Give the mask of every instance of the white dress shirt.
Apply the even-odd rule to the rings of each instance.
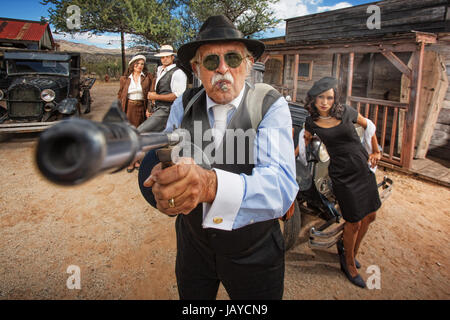
[[[212,204],[207,203],[203,203],[203,228],[216,228],[224,230],[232,230],[234,222],[239,211],[244,194],[244,179],[239,175],[218,169],[212,169],[216,172],[217,178],[217,190],[215,199]],[[213,112],[214,118],[210,118],[210,125],[213,121],[212,128],[220,129],[219,135],[215,135],[214,140],[217,149],[223,139],[224,133],[221,128],[217,128],[215,118],[216,112],[213,110],[218,106],[207,94],[207,109],[208,113]],[[224,131],[232,115],[238,108],[241,103],[245,90],[245,86],[236,98],[228,104],[220,106],[227,112],[225,119],[226,120]],[[219,225],[215,222],[217,218],[224,220]]]
[[[170,86],[171,88],[172,93],[173,93],[178,97],[182,95],[186,89],[187,83],[187,76],[180,68],[173,73]],[[173,64],[171,65],[170,65],[165,68],[162,67],[164,66],[159,66],[157,70],[157,77],[155,85],[156,89],[159,81],[165,74],[176,66],[177,65]]]
[[[144,75],[142,72],[141,74],[138,78],[138,82],[137,83],[135,82],[133,76],[133,72],[129,77],[131,80],[128,90],[128,99],[133,100],[144,100],[142,87],[141,84],[141,77],[146,75]]]
[[[254,159],[255,166],[251,175],[238,174],[214,168],[217,176],[217,190],[215,199],[212,204],[203,203],[203,228],[212,228],[224,230],[234,230],[253,223],[282,217],[291,205],[297,194],[298,188],[296,177],[294,149],[292,137],[292,122],[288,105],[284,98],[280,97],[269,109],[257,129],[257,134],[254,148],[270,150],[267,154],[255,152]],[[171,109],[165,132],[171,132],[174,126],[180,127],[184,113],[182,97],[178,97],[174,102]],[[232,107],[227,112],[227,124],[231,121],[232,117],[242,100],[244,93],[244,88],[238,97],[231,102]],[[214,128],[214,119],[213,106],[218,105],[206,95],[208,115],[211,128]]]

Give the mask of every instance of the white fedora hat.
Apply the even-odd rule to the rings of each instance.
[[[142,60],[140,59],[144,60],[144,63],[146,63],[146,57],[143,55],[138,55],[134,56],[129,62],[129,66],[130,65],[135,61],[138,60]]]
[[[160,47],[159,53],[155,54],[155,57],[161,57],[173,55],[177,55],[176,54],[174,51],[172,46],[168,45],[164,45]]]

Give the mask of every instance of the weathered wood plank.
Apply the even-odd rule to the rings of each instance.
[[[394,111],[393,122],[392,120],[393,126],[392,124],[391,138],[390,145],[389,158],[392,159],[394,152],[395,143],[396,135],[397,124],[398,118],[398,108],[395,108]]]
[[[436,124],[435,127],[435,131],[440,131],[450,134],[450,125],[438,124]]]
[[[381,28],[399,25],[409,25],[413,26],[419,23],[427,23],[439,21],[444,21],[445,17],[445,6],[438,6],[440,7],[423,8],[411,9],[407,8],[401,11],[391,11],[381,12],[382,19],[381,24]],[[369,14],[365,13],[357,16],[353,15],[348,15],[342,16],[342,19],[328,19],[321,17],[322,18],[304,22],[300,21],[290,22],[288,36],[293,33],[296,33],[300,31],[319,32],[326,29],[335,28],[337,33],[350,28],[361,30],[365,28],[367,32],[367,20],[370,16]]]
[[[445,27],[442,17],[442,11],[444,7],[440,8],[436,8],[419,12],[416,15],[404,17],[396,17],[390,20],[386,19],[384,14],[381,23],[381,29],[375,29],[371,30],[367,28],[367,23],[366,18],[339,21],[326,23],[321,19],[317,19],[317,25],[311,24],[311,23],[306,26],[290,27],[288,32],[286,34],[286,40],[291,41],[297,37],[303,37],[309,35],[326,35],[326,33],[333,32],[330,36],[337,37],[347,37],[352,31],[369,36],[377,32],[386,33],[385,30],[410,30],[424,31],[425,30],[439,30],[442,32]]]
[[[387,119],[387,115],[388,107],[384,106],[383,107],[383,118],[382,127],[381,136],[381,140],[380,145],[381,143],[381,147],[384,151],[385,142],[386,138],[386,131]]]
[[[270,48],[266,49],[272,54],[295,54],[302,51],[302,54],[317,54],[336,53],[347,54],[351,52],[367,53],[376,52],[380,52],[384,50],[389,50],[395,52],[409,52],[414,51],[416,47],[415,43],[387,44],[381,44],[381,42],[372,42],[363,44],[359,43],[349,43],[348,45],[334,46],[325,46],[321,45],[313,46],[299,46],[295,48],[272,49]]]
[[[437,123],[441,124],[450,125],[450,109],[441,109],[439,116],[437,120]]]
[[[297,54],[295,55],[294,64],[294,80],[293,97],[293,101],[294,103],[297,99],[297,95],[298,77],[299,57],[299,54]]]
[[[350,100],[356,102],[375,104],[394,107],[402,109],[407,109],[409,104],[405,103],[401,103],[399,102],[386,100],[376,99],[361,97],[350,96]]]
[[[410,169],[414,155],[414,151],[417,127],[417,122],[416,120],[418,115],[420,100],[420,94],[422,83],[422,73],[425,43],[421,43],[417,51],[412,55],[412,68],[413,72],[411,80],[410,105],[406,113],[405,119],[406,123],[406,138],[402,146],[402,164],[405,168]]]
[[[354,70],[354,54],[352,51],[350,54],[349,52],[348,75],[347,80],[347,84],[346,101],[348,105],[350,103],[350,99],[349,99],[352,95],[353,74]]]
[[[439,147],[430,145],[430,147],[427,154],[428,156],[432,156],[441,159],[450,160],[450,148]]]
[[[326,12],[288,19],[286,20],[287,22],[302,21],[306,22],[312,20],[316,19],[318,15],[325,18],[337,19],[354,14],[356,15],[361,14],[367,15],[367,8],[369,4],[347,8],[341,9],[339,10]],[[369,5],[375,5],[379,6],[382,11],[390,12],[401,11],[405,9],[405,0],[399,0],[397,1],[392,1],[386,2],[382,1],[371,3]],[[408,0],[408,8],[413,9],[426,7],[433,6],[446,5],[448,0]]]
[[[438,31],[443,28],[445,22],[434,22],[430,23],[419,23],[413,26],[407,25],[402,25],[387,27],[379,29],[368,30],[367,28],[359,30],[356,30],[349,27],[347,30],[337,31],[333,30],[336,28],[332,28],[318,32],[310,32],[300,33],[291,34],[286,36],[286,41],[289,42],[302,41],[323,40],[341,38],[361,37],[372,36],[379,36],[390,33],[410,32],[413,30],[417,30],[429,32],[434,32]]]
[[[450,100],[450,91],[447,91],[445,98],[445,100]]]
[[[450,134],[446,132],[442,131],[434,131],[430,142],[430,145],[442,147],[443,146],[445,146],[450,143]]]
[[[422,96],[421,98],[419,119],[417,119],[418,125],[418,129],[416,153],[416,158],[425,158],[438,116],[443,104],[444,95],[448,87],[448,79],[442,67],[443,62],[439,54],[431,52],[426,52],[422,81]]]
[[[397,57],[394,53],[390,51],[385,51],[387,52],[381,52],[395,67],[409,78],[411,78],[412,71],[408,66],[404,64],[402,60]]]

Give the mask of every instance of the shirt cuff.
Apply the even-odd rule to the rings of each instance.
[[[231,231],[235,220],[241,205],[244,193],[244,181],[240,175],[217,169],[212,169],[216,172],[217,180],[217,190],[215,199],[212,204],[207,203],[203,203],[203,228],[212,228]]]

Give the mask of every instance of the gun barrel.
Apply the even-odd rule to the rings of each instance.
[[[179,138],[176,134],[156,133],[139,134],[135,128],[124,122],[120,123],[100,123],[78,118],[73,118],[57,124],[43,132],[39,139],[36,152],[36,160],[38,168],[45,177],[55,183],[62,185],[76,185],[88,180],[102,172],[122,169],[132,163],[140,152],[167,146],[178,142]]]

